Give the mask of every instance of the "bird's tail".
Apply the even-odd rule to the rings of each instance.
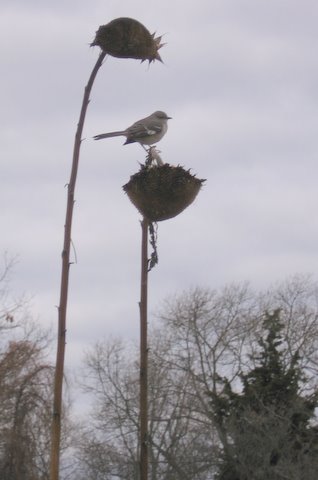
[[[125,132],[123,131],[114,131],[116,132],[111,132],[97,135],[93,137],[95,140],[99,140],[101,139],[113,137],[120,136],[124,136],[125,134]]]

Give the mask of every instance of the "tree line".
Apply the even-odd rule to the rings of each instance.
[[[318,396],[318,284],[309,277],[298,275],[263,292],[256,292],[247,284],[229,285],[221,289],[195,288],[165,300],[152,323],[149,342],[149,479],[154,480],[315,480],[318,472],[318,431],[317,418]],[[91,401],[91,413],[80,418],[72,416],[72,408],[65,399],[61,478],[72,480],[137,480],[139,476],[138,452],[139,404],[139,347],[123,338],[96,342],[85,357],[80,386]],[[49,480],[48,462],[52,405],[53,370],[47,356],[48,336],[24,318],[23,305],[7,304],[5,286],[0,292],[2,306],[0,321],[0,477],[4,480]]]

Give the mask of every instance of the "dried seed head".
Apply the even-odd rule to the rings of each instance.
[[[163,45],[161,42],[161,36],[155,38],[155,33],[151,34],[139,21],[130,18],[123,17],[112,20],[109,24],[100,26],[92,43],[91,46],[99,46],[105,53],[118,58],[128,58],[139,59],[142,61],[148,60],[150,62],[157,60],[162,61],[158,51]]]
[[[163,164],[165,165],[148,167],[142,166],[139,172],[132,176],[129,181],[123,188],[131,201],[136,207],[142,215],[152,222],[160,221],[175,217],[191,204],[197,195],[204,181],[197,178],[187,170],[180,166],[175,167],[168,164]]]

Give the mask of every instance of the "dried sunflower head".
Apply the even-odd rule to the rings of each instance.
[[[90,46],[99,46],[105,53],[118,58],[128,58],[139,59],[142,61],[148,60],[150,62],[157,60],[162,61],[158,51],[163,45],[161,42],[161,36],[155,38],[155,33],[151,34],[140,22],[134,19],[125,17],[121,17],[113,20],[107,24],[100,26],[96,33],[96,37]]]
[[[123,187],[129,198],[142,215],[152,222],[160,221],[175,217],[191,204],[197,195],[201,187],[204,180],[197,178],[187,170],[180,166],[175,167],[167,164],[148,167],[143,165],[137,173],[131,177],[129,182]]]

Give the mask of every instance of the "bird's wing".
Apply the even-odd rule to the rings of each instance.
[[[128,136],[131,138],[142,138],[146,136],[150,136],[161,132],[162,130],[162,125],[158,122],[154,121],[152,122],[148,122],[148,124],[146,125],[142,123],[136,123],[129,128],[128,131]]]

